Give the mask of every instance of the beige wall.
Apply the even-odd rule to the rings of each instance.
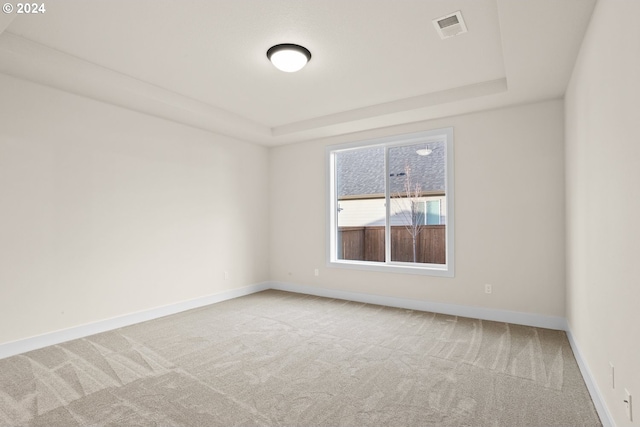
[[[558,100],[402,126],[371,132],[274,148],[270,152],[271,280],[356,292],[558,316],[565,316],[565,295],[563,102]],[[456,278],[446,278],[373,272],[326,267],[325,147],[332,144],[451,126],[455,128],[455,230]],[[493,284],[493,295],[484,294],[484,283]],[[320,268],[320,277],[314,277],[314,268]]]
[[[267,149],[161,120],[0,75],[0,326],[1,343],[203,296],[268,280]],[[230,271],[230,280],[224,280],[224,271]]]
[[[636,25],[640,12],[640,3],[636,0],[601,0],[597,4],[575,68],[566,97],[567,268],[567,316],[570,327],[593,376],[618,426],[640,425],[640,138],[638,131],[640,116],[640,26]],[[630,423],[625,414],[624,387],[631,392],[635,400],[635,423]],[[611,388],[609,361],[615,365],[616,389]]]

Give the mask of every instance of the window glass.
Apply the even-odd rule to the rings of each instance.
[[[328,247],[329,262],[340,266],[400,271],[447,276],[453,276],[453,158],[453,132],[451,128],[326,148],[329,168],[328,183],[329,192]]]
[[[385,199],[385,147],[373,147],[339,152],[335,155],[337,199],[337,259],[344,260],[355,260],[377,262],[385,262],[385,218],[386,214]]]
[[[392,208],[390,222],[391,246],[391,261],[433,264],[444,264],[446,257],[445,230],[427,226],[434,223],[439,224],[439,212],[435,214],[438,218],[434,219],[434,202],[427,199],[434,196],[445,197],[445,142],[436,142],[397,146],[388,148],[389,190]]]

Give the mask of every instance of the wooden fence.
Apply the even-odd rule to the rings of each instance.
[[[384,262],[385,258],[385,226],[373,226],[371,227],[340,227],[338,235],[339,241],[339,259]],[[416,243],[416,262],[425,263],[446,264],[446,225],[429,225],[422,228]],[[391,226],[391,255],[392,261],[407,262],[413,262],[413,245],[411,235],[404,226]]]

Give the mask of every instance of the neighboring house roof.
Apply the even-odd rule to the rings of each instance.
[[[337,183],[338,198],[365,196],[373,196],[384,197],[385,190],[384,173],[384,147],[374,147],[341,152],[336,155]],[[407,166],[411,169],[412,181],[419,182],[422,191],[432,193],[444,193],[445,185],[445,143],[430,143],[428,147],[433,150],[429,156],[421,156],[416,153],[417,149],[425,147],[413,145],[409,146],[393,147],[389,149],[389,175],[391,195],[403,191],[406,178],[404,174]]]

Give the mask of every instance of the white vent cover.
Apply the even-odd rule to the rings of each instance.
[[[444,39],[459,35],[467,32],[467,28],[465,24],[460,11],[455,12],[432,21],[438,33],[442,39]]]

